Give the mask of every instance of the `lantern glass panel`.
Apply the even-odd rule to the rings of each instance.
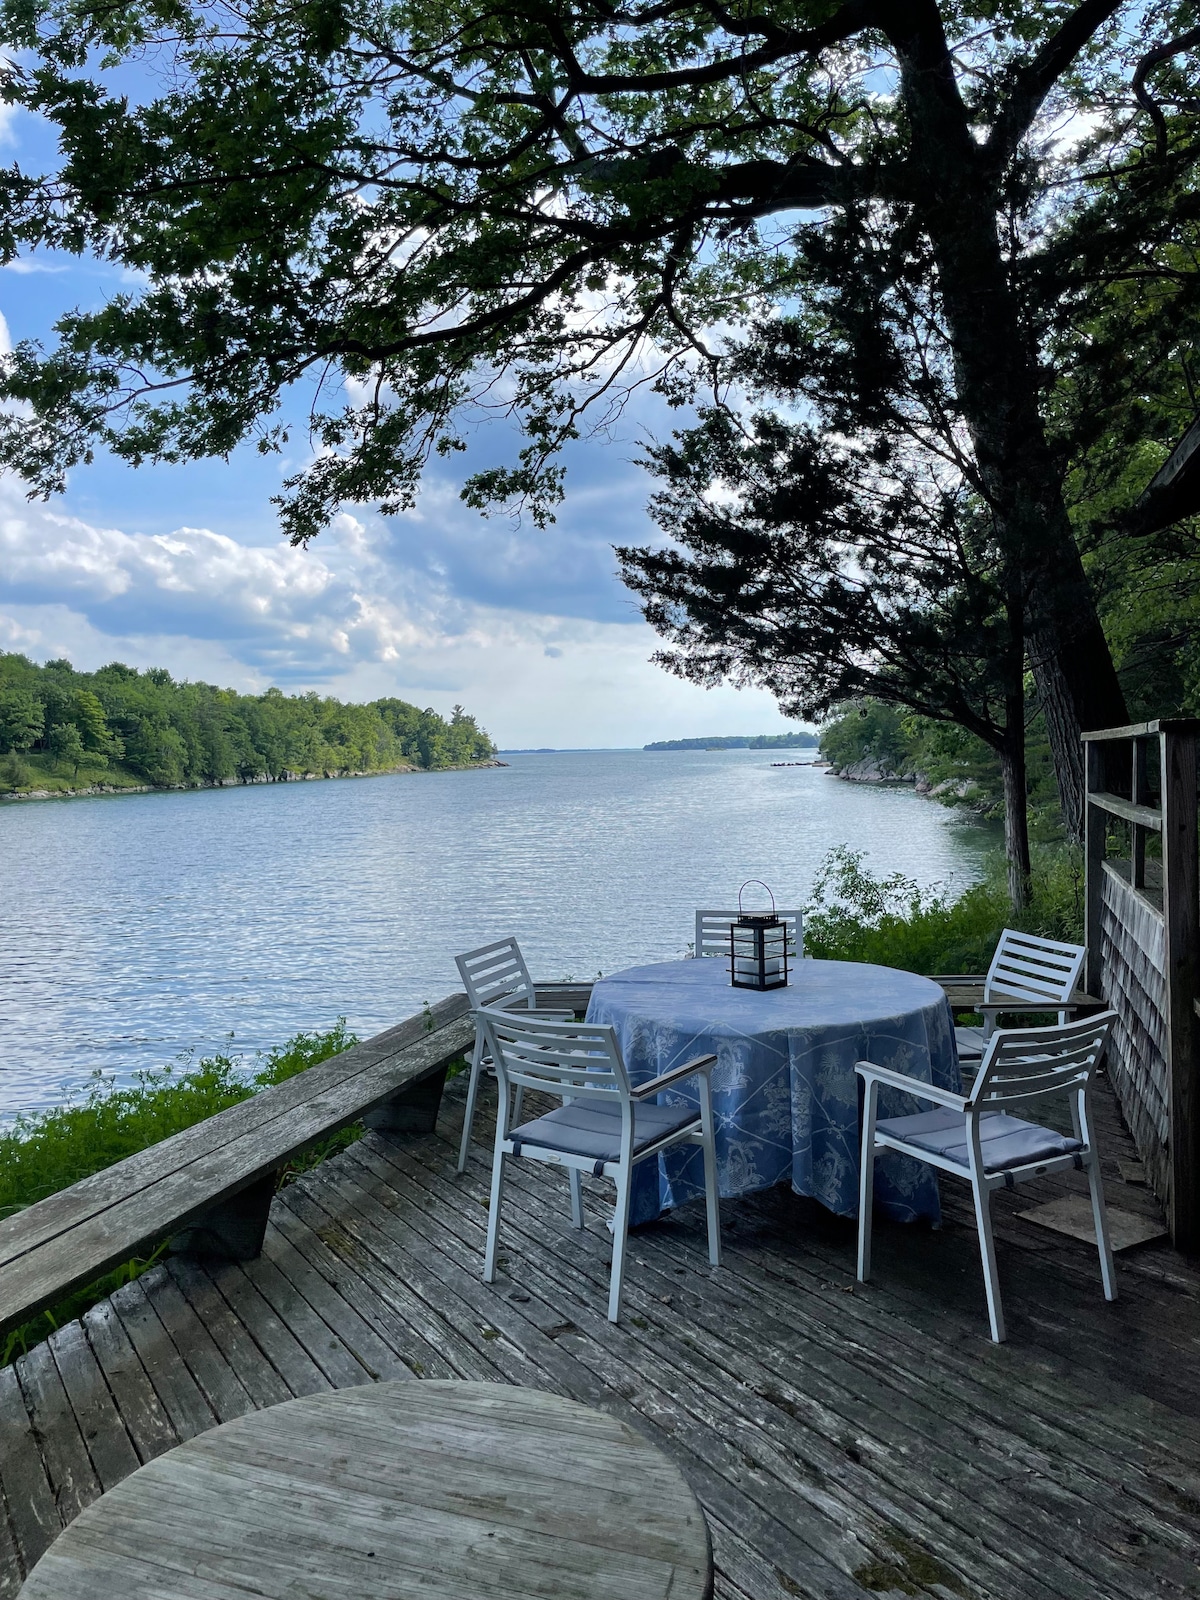
[[[788,981],[787,927],[778,916],[743,914],[731,926],[731,982],[733,986],[765,990],[786,986]]]

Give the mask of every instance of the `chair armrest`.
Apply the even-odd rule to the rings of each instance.
[[[964,1112],[968,1109],[971,1103],[968,1097],[946,1090],[887,1068],[880,1067],[866,1061],[858,1061],[855,1070],[867,1082],[872,1079],[933,1103]]]
[[[677,1083],[702,1073],[707,1074],[718,1059],[717,1054],[706,1054],[693,1059],[656,1077],[637,1088],[631,1090],[631,1098],[640,1101],[671,1087]]]

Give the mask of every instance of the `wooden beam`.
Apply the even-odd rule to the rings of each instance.
[[[1162,814],[1158,808],[1135,803],[1120,796],[1104,791],[1090,791],[1087,796],[1089,805],[1095,806],[1106,812],[1155,832],[1161,832],[1163,827]]]
[[[394,1028],[314,1067],[38,1203],[0,1223],[0,1330],[17,1325],[67,1294],[167,1238],[184,1233],[184,1245],[242,1258],[254,1252],[254,1231],[266,1223],[262,1205],[277,1172],[290,1157],[440,1073],[472,1044],[475,1029],[463,995],[458,995]]]
[[[1103,868],[1106,846],[1107,820],[1105,812],[1094,803],[1093,793],[1102,780],[1105,753],[1098,743],[1085,743],[1087,797],[1085,805],[1085,942],[1087,953],[1085,968],[1085,986],[1091,993],[1102,994],[1101,930],[1103,907]]]
[[[1195,734],[1162,734],[1163,858],[1166,976],[1166,1058],[1169,1093],[1169,1220],[1176,1249],[1200,1253],[1200,1029],[1195,1003],[1200,993],[1200,861],[1197,822],[1197,738]]]
[[[1085,731],[1080,735],[1084,742],[1113,742],[1125,739],[1156,735],[1162,732],[1200,732],[1200,718],[1167,718],[1106,729]]]

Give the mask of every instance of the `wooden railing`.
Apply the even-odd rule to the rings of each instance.
[[[1197,822],[1197,760],[1200,720],[1174,718],[1087,733],[1086,884],[1087,989],[1115,1007],[1118,1017],[1109,1051],[1109,1075],[1157,1193],[1163,1199],[1177,1248],[1200,1251],[1200,864]],[[1114,831],[1125,835],[1114,851]]]
[[[471,1048],[475,1031],[466,996],[460,992],[376,1036],[104,1170],[0,1222],[0,1331],[18,1324],[115,1267],[170,1238],[173,1250],[245,1260],[260,1252],[279,1172],[303,1149],[360,1120],[372,1128],[425,1132],[433,1129],[449,1064]],[[538,998],[582,1011],[588,1004],[590,984],[537,985]]]

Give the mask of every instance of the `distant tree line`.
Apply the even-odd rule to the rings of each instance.
[[[817,743],[817,736],[811,733],[803,731],[776,735],[703,737],[658,741],[645,745],[644,749],[650,751],[732,749],[738,748],[761,749],[786,749],[814,747]]]
[[[93,673],[77,672],[65,658],[38,665],[21,654],[0,653],[0,757],[40,756],[71,773],[118,767],[155,786],[384,770],[405,764],[424,769],[446,768],[486,759],[494,753],[494,743],[459,705],[449,719],[391,697],[364,704],[347,704],[313,692],[289,696],[273,686],[260,695],[247,695],[201,682],[176,682],[165,669],[138,670],[115,662]]]

